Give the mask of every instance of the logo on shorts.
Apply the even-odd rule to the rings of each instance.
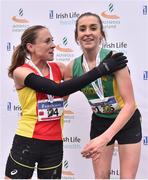
[[[13,172],[12,170],[10,174],[13,175],[17,174],[18,170],[16,169],[13,170]]]

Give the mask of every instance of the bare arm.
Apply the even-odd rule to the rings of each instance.
[[[66,66],[64,63],[60,62],[56,62],[60,69],[62,76],[63,81],[64,79],[64,74]]]
[[[66,67],[67,67],[64,63],[58,62],[57,63],[60,68],[61,73],[63,78],[64,81],[65,79],[65,75]],[[65,96],[63,98],[65,101],[68,100],[69,95]]]
[[[131,117],[135,111],[136,107],[135,102],[133,90],[131,79],[127,68],[125,68],[121,70],[116,72],[115,75],[117,82],[120,94],[124,101],[124,105],[114,122],[103,134],[95,138],[88,143],[84,148],[82,152],[82,154],[84,157],[91,158],[98,158],[98,157],[103,150],[104,148],[107,144],[113,137],[116,133],[117,134],[128,121]],[[89,152],[94,155],[88,155]]]
[[[74,60],[72,60],[66,67],[64,73],[64,80],[68,80],[73,78],[72,72],[74,71],[72,71]]]
[[[24,87],[25,86],[24,83],[25,78],[31,73],[35,73],[30,69],[25,67],[19,67],[15,69],[13,73],[13,78],[15,83],[16,89],[20,89]]]
[[[115,75],[119,89],[120,94],[123,99],[124,103],[124,105],[117,117],[113,124],[112,124],[104,134],[106,135],[107,139],[111,140],[114,135],[127,123],[135,111],[136,107],[134,96],[134,94],[131,79],[127,68],[125,68],[121,70],[116,72]]]
[[[65,68],[64,73],[64,81],[69,80],[73,78],[72,73],[73,61],[70,62],[70,64],[69,62]],[[69,96],[65,96],[64,99],[67,100],[68,100]]]

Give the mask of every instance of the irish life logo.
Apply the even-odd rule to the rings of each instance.
[[[148,71],[144,71],[143,74],[143,80],[148,80]]]
[[[143,5],[143,15],[147,15],[148,11],[147,5]]]

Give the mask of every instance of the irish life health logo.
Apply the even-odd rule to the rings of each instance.
[[[54,18],[53,11],[54,10],[49,10],[49,19],[53,19]]]
[[[6,47],[8,52],[9,51],[13,51],[15,49],[15,45],[11,45],[13,44],[11,42],[7,42]]]
[[[12,16],[11,20],[15,23],[13,25],[12,28],[12,32],[16,32],[14,33],[19,32],[24,32],[29,26],[29,22],[26,18],[22,17],[24,16],[24,11],[21,7],[20,9],[19,7],[17,16]]]
[[[119,15],[118,17],[115,13],[114,15],[114,7],[112,3],[111,2],[108,6],[108,10],[102,12],[101,15],[103,17],[107,19],[119,19]]]
[[[16,23],[29,23],[29,21],[27,19],[23,18],[24,12],[23,14],[23,10],[21,7],[18,11],[18,16],[12,16],[12,20]]]
[[[148,136],[144,136],[143,139],[143,143],[144,145],[148,145]]]
[[[147,15],[148,14],[148,10],[147,5],[144,5],[143,8],[143,15]]]
[[[74,58],[74,52],[72,48],[70,47],[69,46],[69,39],[65,36],[61,38],[60,43],[59,42],[56,46],[55,57],[57,61],[61,61],[62,62],[67,63],[72,59]]]
[[[62,178],[65,179],[74,179],[74,175],[76,175],[70,170],[69,169],[69,161],[68,160],[64,160],[63,162],[63,166],[62,170],[63,168],[62,173]]]
[[[56,45],[56,49],[59,51],[64,52],[72,52],[74,51],[70,48],[66,47],[68,43],[68,41],[67,37],[63,37],[62,44],[63,42],[63,47],[59,46],[61,45]]]
[[[148,80],[148,71],[144,71],[143,74],[143,80]]]
[[[12,103],[11,102],[7,102],[7,111],[11,111],[12,109]]]
[[[120,23],[120,17],[116,14],[114,6],[111,2],[108,6],[107,10],[106,10],[101,13],[101,17],[105,18],[103,19],[102,20],[104,29],[106,28],[110,29],[114,29],[117,28],[117,27]]]
[[[49,19],[59,19],[57,20],[65,19],[77,19],[78,18],[80,14],[79,13],[75,11],[65,12],[58,12],[60,11],[56,12],[52,10],[49,10],[48,17],[49,15]]]

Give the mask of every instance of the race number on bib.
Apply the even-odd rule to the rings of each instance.
[[[120,108],[114,97],[115,96],[110,96],[112,97],[106,97],[103,99],[97,99],[89,100],[89,104],[90,104],[93,111],[93,112],[97,114],[97,113],[110,114],[111,114],[119,110]]]
[[[59,98],[55,99],[54,98],[53,102],[51,102],[48,100],[39,100],[38,103],[38,121],[47,121],[56,120],[60,120],[61,115],[62,116],[64,109],[63,99]]]

